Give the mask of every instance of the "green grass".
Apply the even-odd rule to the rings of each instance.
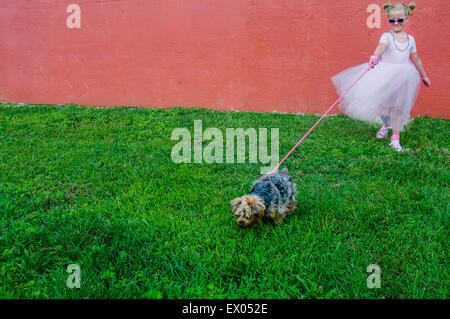
[[[176,108],[166,109],[98,108],[72,106],[20,106],[10,103],[0,103],[0,297],[7,298],[447,298],[449,286],[448,258],[449,192],[449,121],[435,118],[415,118],[401,135],[402,145],[410,151],[400,154],[388,147],[389,139],[376,140],[377,126],[338,115],[325,118],[284,163],[297,183],[299,206],[295,215],[288,217],[283,225],[259,224],[250,229],[238,229],[231,213],[230,200],[246,193],[258,177],[261,164],[173,163],[170,150],[177,142],[170,139],[173,128],[184,127],[193,132],[193,120],[202,119],[203,128],[216,127],[225,133],[225,128],[278,127],[280,135],[280,160],[317,120],[320,115],[311,115],[241,112],[223,112],[204,109]],[[366,268],[371,263],[381,267],[381,289],[368,289]],[[81,289],[67,289],[68,264],[78,264],[81,268]]]

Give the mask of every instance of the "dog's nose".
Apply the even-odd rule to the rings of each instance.
[[[242,228],[243,227],[243,223],[239,223],[238,226]]]

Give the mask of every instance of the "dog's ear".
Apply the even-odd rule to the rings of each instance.
[[[236,209],[237,209],[238,205],[240,205],[242,201],[242,198],[238,197],[239,198],[236,198],[231,201],[232,211],[234,214]]]
[[[232,207],[239,205],[242,201],[242,198],[240,197],[233,199],[231,202]]]
[[[259,201],[255,201],[252,206],[252,212],[261,217],[264,216],[264,212],[266,207],[265,206],[262,202],[258,200]]]

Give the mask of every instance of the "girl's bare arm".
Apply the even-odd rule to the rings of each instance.
[[[385,52],[387,48],[387,44],[383,43],[379,43],[379,44],[376,49],[374,53],[374,54],[380,56],[381,58],[381,55]]]
[[[374,55],[381,57],[384,52],[386,51],[387,45],[388,44],[383,43],[379,43],[379,44],[375,50]],[[377,58],[372,56],[370,59],[369,64],[373,67],[377,62]]]
[[[422,64],[421,60],[418,55],[416,51],[415,53],[411,53],[410,56],[411,59],[415,65],[424,83],[427,87],[431,86],[431,83],[429,79],[426,74]]]

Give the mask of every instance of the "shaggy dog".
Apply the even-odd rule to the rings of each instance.
[[[245,228],[250,227],[257,223],[261,222],[265,218],[269,218],[276,224],[280,224],[287,215],[294,213],[297,206],[297,201],[295,200],[296,192],[296,185],[293,181],[286,168],[281,171],[278,171],[273,174],[269,174],[260,178],[259,180],[255,181],[251,189],[248,194],[241,197],[236,198],[231,201],[232,211],[237,218],[236,223],[239,227]]]

